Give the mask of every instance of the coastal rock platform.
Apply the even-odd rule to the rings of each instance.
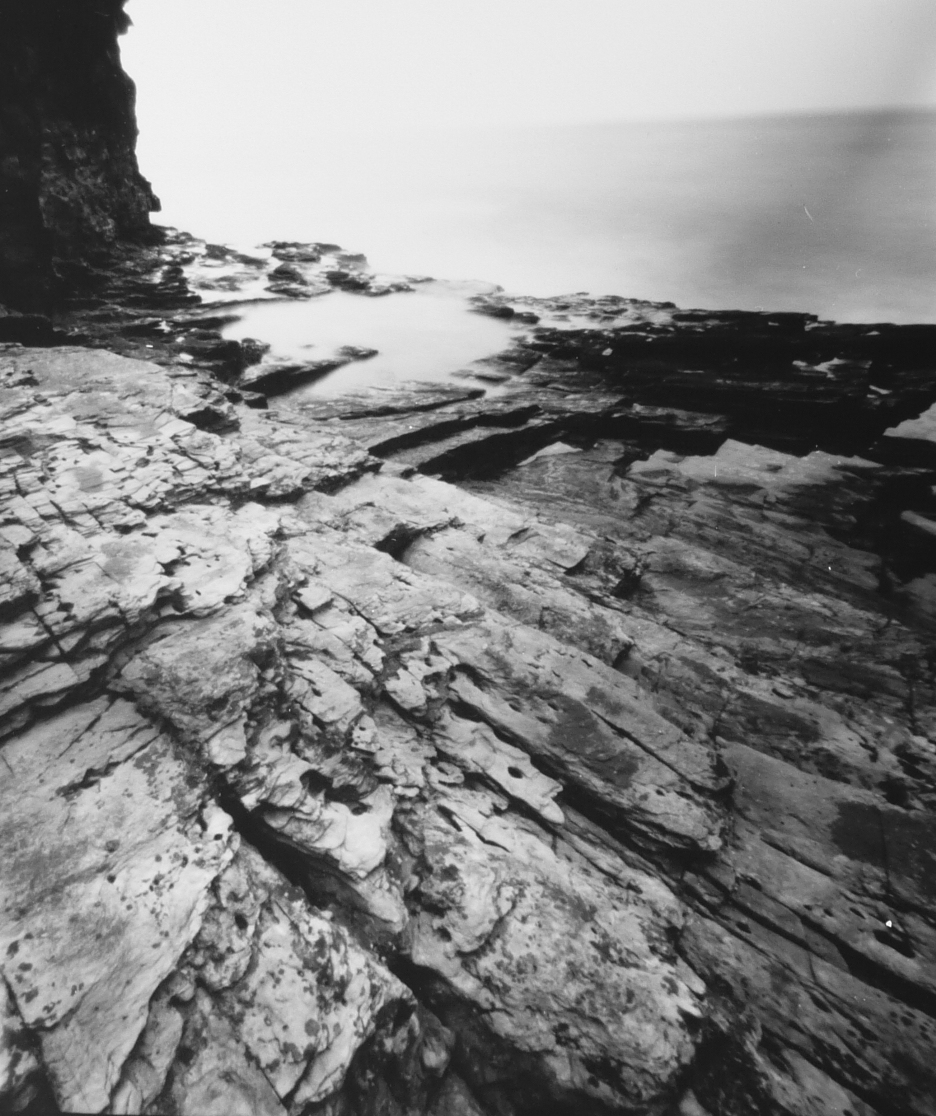
[[[707,313],[623,299],[477,297],[474,309],[515,321],[514,345],[466,372],[497,387],[412,385],[290,404],[266,398],[265,347],[219,336],[241,288],[264,283],[276,297],[405,291],[333,245],[276,244],[270,261],[173,236],[127,253],[93,291],[51,317],[7,314],[0,349],[0,798],[0,929],[3,1101],[12,1111],[409,1116],[642,1113],[657,1116],[897,1116],[936,1113],[936,652],[936,524],[934,327],[838,326],[801,315]],[[197,269],[230,276],[222,306],[199,303]]]

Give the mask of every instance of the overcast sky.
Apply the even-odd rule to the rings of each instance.
[[[297,130],[512,124],[730,115],[881,106],[936,105],[936,3],[932,0],[379,0],[130,0],[128,11],[136,26],[123,42],[125,66],[140,86],[140,124],[155,137],[184,140],[224,120],[244,133],[286,138]]]
[[[164,202],[161,222],[245,246],[273,237],[334,240],[367,254],[377,268],[494,279],[524,290],[588,288],[693,299],[712,296],[708,271],[697,294],[633,269],[644,257],[669,275],[668,235],[684,272],[695,240],[717,257],[717,271],[734,274],[713,246],[706,221],[683,228],[702,203],[683,176],[708,173],[712,204],[731,208],[731,239],[754,243],[751,222],[776,240],[789,209],[819,238],[829,235],[823,214],[842,215],[857,197],[875,198],[923,244],[930,217],[932,176],[919,164],[933,153],[913,150],[915,174],[891,174],[900,130],[853,142],[824,126],[804,131],[838,138],[791,149],[789,167],[776,157],[769,123],[717,130],[721,140],[699,141],[659,179],[673,150],[637,157],[672,130],[642,125],[608,131],[611,122],[730,117],[914,106],[936,108],[936,0],[129,0],[127,10],[135,24],[121,44],[125,67],[138,84],[139,162]],[[668,194],[684,190],[665,210],[682,231],[664,235],[626,199],[656,214]],[[855,243],[890,242],[878,215],[870,232],[860,221]],[[547,233],[572,219],[576,235],[554,244]],[[576,125],[554,132],[512,130],[531,125]],[[805,202],[819,223],[801,214]],[[734,288],[723,297],[738,305]]]

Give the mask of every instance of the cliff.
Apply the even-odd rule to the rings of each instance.
[[[0,235],[0,301],[12,307],[32,309],[46,305],[62,285],[75,278],[75,265],[107,249],[120,239],[147,232],[150,214],[159,204],[138,169],[135,153],[134,85],[121,68],[117,38],[128,27],[122,0],[6,0],[0,11]]]

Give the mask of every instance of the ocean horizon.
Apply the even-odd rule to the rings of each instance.
[[[248,153],[232,144],[230,164],[217,160],[205,167],[183,157],[158,175],[165,208],[160,220],[207,238],[246,247],[269,239],[330,240],[364,253],[376,270],[497,283],[514,292],[545,296],[575,291],[668,301],[687,307],[795,310],[844,321],[935,322],[936,318],[936,111],[895,110],[710,120],[604,123],[346,135],[326,131],[303,133],[287,151],[272,142]],[[143,170],[147,171],[144,130],[141,140]]]

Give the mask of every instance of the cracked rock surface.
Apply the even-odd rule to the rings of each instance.
[[[709,315],[626,301],[476,299],[475,310],[513,318],[528,332],[484,366],[499,394],[418,387],[267,408],[260,376],[237,381],[260,353],[190,323],[193,304],[171,252],[202,258],[235,290],[251,259],[185,239],[143,251],[123,294],[62,314],[52,346],[0,346],[0,965],[0,1089],[11,1111],[409,1116],[575,1114],[856,1116],[936,1113],[936,743],[932,639],[936,610],[930,408],[936,377],[918,334],[762,316]],[[316,283],[398,297],[333,245],[276,244],[268,280],[277,296],[310,298]]]

